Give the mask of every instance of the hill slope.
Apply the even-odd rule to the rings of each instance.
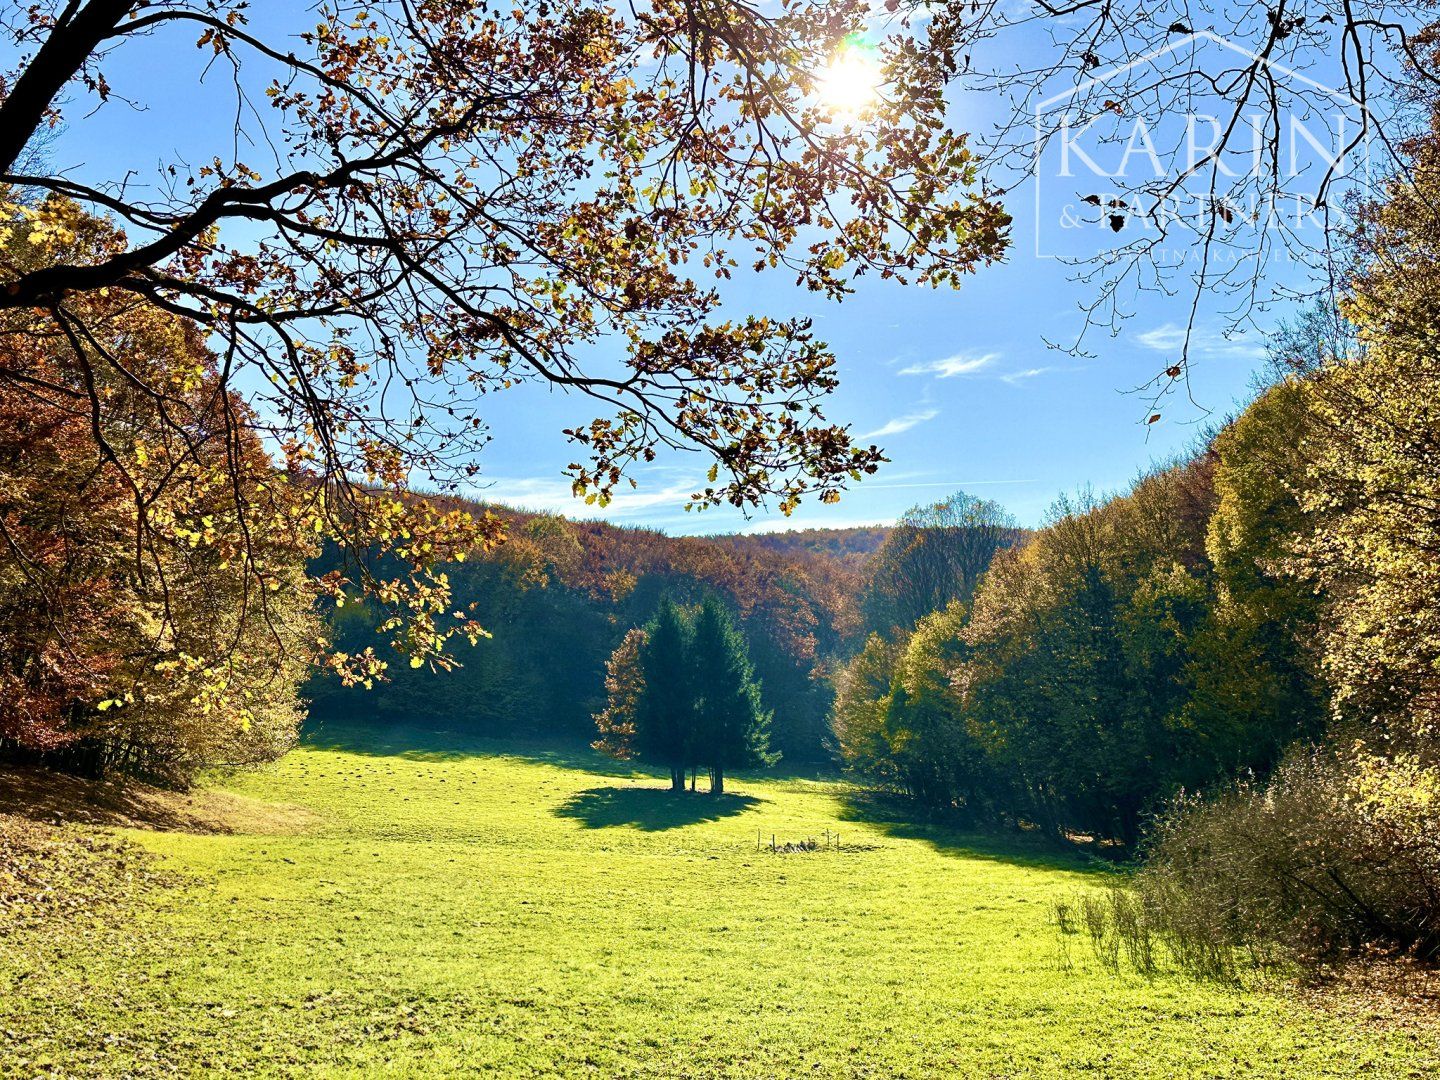
[[[858,570],[878,551],[891,529],[887,526],[863,526],[843,528],[818,528],[748,534],[717,534],[707,538],[713,542],[737,547],[763,550],[790,557],[812,556],[848,565]]]
[[[379,615],[370,605],[353,603],[329,613],[339,647],[351,653],[376,646],[390,662],[389,681],[370,690],[345,689],[327,675],[316,676],[307,690],[314,714],[331,720],[367,714],[398,722],[420,715],[441,725],[489,737],[563,737],[585,745],[595,737],[593,715],[604,707],[604,665],[627,631],[652,619],[663,595],[683,604],[697,604],[708,595],[718,595],[740,623],[761,682],[765,706],[775,714],[771,744],[792,761],[830,759],[830,673],[863,639],[857,605],[863,582],[862,570],[879,530],[813,531],[777,542],[769,538],[668,536],[658,532],[461,503],[473,510],[492,510],[506,519],[510,538],[493,551],[445,568],[454,591],[453,609],[471,612],[493,636],[455,650],[462,668],[444,674],[412,669],[387,648],[391,633],[376,633]],[[321,560],[316,570],[350,570]]]
[[[1064,1076],[1084,1069],[1115,1076],[1423,1075],[1433,1064],[1434,1034],[1383,1027],[1264,995],[1245,996],[1171,976],[1150,981],[1100,971],[1077,938],[1073,971],[1061,970],[1046,904],[1096,880],[1071,864],[958,836],[865,820],[840,785],[797,778],[738,781],[734,797],[669,796],[653,778],[592,757],[396,731],[389,742],[335,731],[269,770],[234,782],[238,795],[297,804],[320,816],[303,833],[210,835],[128,831],[181,878],[122,929],[99,931],[78,916],[47,937],[0,949],[0,1074],[190,1075],[223,1069],[243,1075],[444,1075],[483,1070],[507,1076],[597,1070],[603,1075],[686,1076]],[[756,839],[823,837],[839,830],[841,850],[785,855],[756,850]]]

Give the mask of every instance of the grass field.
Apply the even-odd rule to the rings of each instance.
[[[0,957],[0,1075],[450,1075],[463,1073],[685,1076],[1433,1076],[1438,1068],[1436,1028],[1379,1021],[1359,1008],[1315,1008],[1278,993],[1239,993],[1172,975],[1151,980],[1103,971],[1078,938],[1066,971],[1046,916],[1048,902],[1097,880],[1061,856],[873,820],[835,784],[798,778],[735,781],[731,797],[671,796],[654,777],[593,758],[435,736],[369,739],[331,730],[272,769],[227,783],[247,812],[234,835],[128,830],[176,879],[147,893],[124,921],[69,917],[63,934],[18,935]],[[756,850],[756,839],[822,837],[838,830],[842,850],[782,855]],[[248,800],[286,804],[270,817]]]

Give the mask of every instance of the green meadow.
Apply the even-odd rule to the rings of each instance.
[[[1434,1029],[1389,1022],[1360,1007],[1308,1004],[1297,996],[1104,970],[1079,934],[1065,951],[1047,916],[1051,901],[1097,885],[1103,874],[1064,854],[889,820],[845,786],[820,777],[736,778],[729,796],[671,795],[658,777],[586,754],[393,731],[382,737],[328,729],[273,767],[224,782],[245,812],[231,834],[127,829],[124,834],[156,856],[167,883],[144,892],[125,920],[71,916],[60,933],[0,939],[0,1074],[11,1076],[365,1075],[840,1076],[1047,1076],[1186,1077],[1431,1076],[1437,1067]],[[771,835],[781,844],[817,837],[823,850],[771,853]]]

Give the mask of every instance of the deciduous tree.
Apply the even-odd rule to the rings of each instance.
[[[886,632],[895,627],[908,632],[923,615],[945,608],[953,599],[967,601],[997,552],[1018,540],[1021,534],[1012,516],[997,503],[958,492],[939,503],[909,508],[888,534],[869,566],[868,584],[862,604],[870,629]]]
[[[59,327],[13,309],[0,319],[0,511],[0,744],[45,755],[48,761],[96,772],[118,769],[181,783],[203,766],[269,760],[293,743],[301,714],[298,688],[307,667],[327,646],[313,607],[319,591],[304,569],[318,547],[305,488],[275,470],[249,423],[249,410],[222,386],[218,362],[193,324],[134,296],[97,293],[72,301],[84,321]],[[65,236],[36,243],[32,228],[11,229],[0,246],[0,259],[89,258],[116,243],[113,228],[92,218],[74,218]],[[97,368],[90,379],[71,361],[75,349],[123,357],[120,368]]]
[[[27,223],[34,238],[64,237],[83,214],[109,213],[119,227],[107,248],[39,264],[0,264],[0,310],[25,314],[11,332],[44,334],[71,348],[68,360],[86,379],[123,378],[124,355],[91,344],[90,297],[145,302],[195,323],[220,351],[219,385],[258,388],[244,425],[314,478],[332,541],[352,556],[354,586],[398,607],[411,626],[398,636],[415,663],[446,663],[448,597],[439,574],[411,581],[366,570],[374,538],[426,534],[410,553],[494,544],[499,522],[453,520],[402,494],[413,481],[446,492],[474,477],[487,435],[482,398],[527,382],[562,388],[585,408],[563,432],[579,449],[570,471],[577,494],[601,503],[660,447],[703,452],[713,465],[691,502],[749,507],[770,500],[787,512],[807,493],[828,501],[882,459],[823,416],[819,405],[836,385],[833,356],[804,319],[721,315],[722,285],[734,273],[774,270],[836,300],[858,274],[947,286],[1004,251],[1007,220],[991,196],[974,189],[971,151],[945,123],[944,68],[919,32],[889,36],[878,50],[886,84],[862,117],[838,114],[815,93],[819,77],[868,17],[868,3],[803,0],[772,12],[750,4],[655,0],[622,11],[599,3],[517,6],[458,0],[324,4],[312,15],[253,27],[244,0],[50,0],[2,16],[19,54],[0,84],[0,181],[40,198],[11,198],[3,216]],[[177,81],[216,65],[232,73],[233,102],[202,98],[230,151],[142,148],[112,175],[66,167],[94,112],[144,100],[146,87],[112,88],[113,62],[149,37],[169,44]],[[46,158],[25,153],[40,133],[60,130]],[[22,393],[37,389],[19,374],[0,371]]]
[[[646,630],[635,628],[628,631],[607,662],[605,683],[606,703],[605,709],[594,717],[600,737],[591,746],[609,756],[625,761],[636,754],[637,721],[646,687],[641,666],[641,653],[647,641]]]

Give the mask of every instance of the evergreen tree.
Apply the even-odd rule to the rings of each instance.
[[[696,619],[690,649],[695,722],[694,759],[709,770],[712,794],[723,794],[726,770],[753,765],[772,764],[780,757],[769,750],[770,715],[762,709],[760,692],[745,644],[724,606],[714,596],[706,599]]]
[[[696,717],[689,659],[692,635],[684,614],[666,597],[655,617],[645,629],[645,640],[639,649],[639,667],[644,689],[634,705],[635,749],[641,759],[665,766],[670,770],[673,791],[683,791],[685,770],[691,759]]]

